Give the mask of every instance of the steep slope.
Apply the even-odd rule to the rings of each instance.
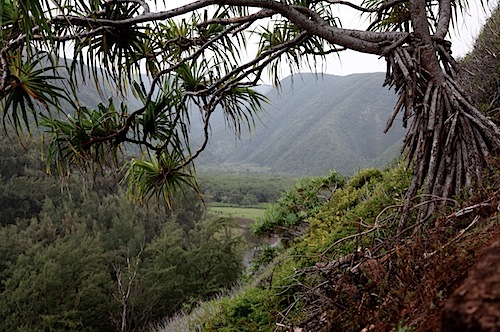
[[[472,98],[477,106],[498,125],[500,125],[500,63],[497,56],[500,52],[500,6],[495,10],[484,26],[474,45],[474,49],[460,61],[461,70],[460,75],[469,94]]]
[[[245,133],[240,141],[235,140],[234,135],[225,131],[223,121],[213,125],[212,139],[201,164],[207,166],[230,163],[234,165],[251,164],[267,168],[274,172],[298,175],[311,175],[320,174],[332,169],[345,174],[351,174],[358,169],[370,165],[380,166],[392,158],[397,150],[394,146],[402,138],[404,131],[397,122],[387,135],[382,133],[395,101],[395,93],[381,86],[384,78],[382,72],[373,74],[359,74],[342,77],[330,75],[317,77],[312,74],[305,74],[287,78],[282,81],[281,91],[274,90],[267,94],[270,103],[251,135]],[[380,157],[384,152],[386,157]],[[390,153],[385,153],[389,149]]]

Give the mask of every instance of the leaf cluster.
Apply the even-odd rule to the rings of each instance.
[[[247,12],[223,6],[214,11],[208,10],[193,11],[189,17],[181,20],[168,19],[146,23],[119,23],[135,20],[150,13],[149,4],[133,1],[104,2],[62,1],[51,4],[47,2],[26,1],[18,7],[6,2],[0,11],[5,19],[2,27],[3,45],[2,54],[3,73],[1,85],[4,117],[18,131],[24,128],[31,128],[40,115],[49,144],[48,161],[57,163],[60,173],[68,173],[72,166],[107,166],[110,160],[114,161],[124,144],[131,144],[148,151],[145,156],[170,161],[162,164],[166,172],[176,177],[175,182],[192,183],[192,162],[206,146],[208,140],[210,116],[215,112],[222,112],[229,125],[238,136],[244,126],[253,127],[254,118],[266,101],[265,97],[252,89],[248,77],[254,70],[250,65],[247,71],[236,70],[241,62],[239,49],[245,46],[247,36],[237,31],[238,26],[228,27],[217,22],[229,19],[236,11],[243,16]],[[106,86],[114,87],[120,96],[134,95],[141,100],[143,106],[132,110],[123,105],[117,106],[110,100],[101,102],[95,110],[79,104],[78,89],[91,80],[100,92],[106,92]],[[192,118],[202,123],[205,138],[197,150],[192,151],[189,139],[189,129]],[[170,197],[161,193],[172,188],[172,177],[159,177],[147,191],[155,191],[155,196]],[[130,175],[138,170],[140,162],[134,161],[128,166]],[[72,49],[72,60],[66,51],[69,45]],[[117,22],[107,26],[97,22]],[[145,68],[147,76],[139,74]],[[136,183],[132,183],[132,190],[137,189]],[[70,102],[61,106],[60,101]],[[53,116],[52,111],[62,112]],[[151,159],[150,164],[159,164]]]
[[[409,185],[410,177],[408,170],[401,164],[384,172],[374,169],[365,169],[352,176],[343,188],[334,193],[329,201],[323,206],[321,211],[310,220],[310,226],[308,234],[304,237],[303,241],[298,247],[313,249],[318,252],[336,256],[340,256],[350,252],[355,249],[352,240],[348,245],[330,249],[331,244],[358,231],[362,231],[364,227],[371,227],[387,219],[393,222],[397,221],[400,214],[400,208],[404,201],[404,193]],[[387,209],[385,213],[380,214],[385,208],[393,205],[393,209]],[[387,231],[382,228],[376,231],[383,232]],[[382,233],[378,233],[373,236],[378,236]],[[328,251],[333,249],[334,253]]]

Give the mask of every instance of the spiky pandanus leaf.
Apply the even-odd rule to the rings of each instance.
[[[45,132],[49,137],[49,143],[46,158],[48,170],[51,164],[55,163],[61,174],[69,173],[73,165],[85,169],[93,169],[95,165],[100,166],[104,166],[117,163],[117,153],[120,148],[119,142],[115,141],[111,141],[103,139],[120,129],[123,121],[123,114],[126,114],[126,107],[123,103],[117,108],[111,98],[107,106],[101,102],[96,109],[90,109],[85,107],[81,107],[71,116],[69,115],[64,118],[53,118],[42,114],[41,128],[45,128]]]
[[[140,60],[153,56],[153,49],[146,44],[152,39],[148,32],[148,26],[125,25],[106,28],[102,33],[88,36],[76,39],[75,48],[72,67],[80,63],[79,68],[82,73],[86,70],[85,64],[90,64],[91,74],[96,82],[99,76],[108,77],[119,85],[120,90],[124,80],[131,81],[136,74],[140,72]],[[122,20],[129,19],[139,14],[141,6],[135,3],[121,2],[104,2],[99,5],[99,17],[103,19],[114,20]],[[88,30],[80,27],[76,31],[80,33]],[[90,8],[88,13],[93,13]]]
[[[184,166],[184,158],[181,153],[175,151],[170,153],[165,151],[155,155],[150,155],[148,160],[133,159],[129,164],[124,179],[128,187],[128,194],[133,198],[143,202],[153,197],[164,200],[171,209],[175,202],[179,200],[180,196],[184,194],[186,190],[192,189],[199,194],[199,190],[196,181],[193,170]]]
[[[235,86],[228,91],[224,96],[221,103],[223,108],[225,118],[238,137],[240,137],[242,130],[242,124],[246,124],[249,132],[252,130],[255,125],[255,119],[259,114],[255,111],[263,109],[263,105],[269,101],[263,94],[259,93],[253,89],[245,86]]]
[[[44,53],[40,54],[32,59],[32,61],[28,61],[27,57],[20,52],[16,52],[16,54],[12,54],[9,71],[8,84],[4,92],[5,96],[3,102],[3,122],[4,128],[8,120],[18,132],[24,127],[29,129],[37,120],[37,114],[40,110],[51,111],[59,110],[61,106],[60,102],[64,100],[70,102],[70,100],[66,92],[63,88],[52,83],[52,82],[61,80],[61,77],[55,74],[58,67],[50,65]]]

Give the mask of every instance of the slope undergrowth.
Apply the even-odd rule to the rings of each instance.
[[[472,264],[482,248],[498,237],[500,230],[495,208],[498,204],[497,191],[500,186],[498,171],[492,171],[483,184],[477,186],[475,193],[450,202],[447,208],[437,214],[425,224],[412,224],[404,232],[398,232],[401,205],[411,174],[401,163],[384,171],[369,169],[359,172],[342,187],[336,190],[318,212],[303,221],[308,226],[305,235],[286,241],[286,247],[276,251],[275,258],[268,264],[262,259],[260,269],[249,274],[246,281],[235,289],[211,301],[203,303],[190,314],[182,314],[164,323],[157,331],[389,331],[412,331],[433,323],[437,330],[440,305]],[[434,322],[424,317],[435,317]]]
[[[325,249],[337,240],[358,233],[360,218],[369,223],[373,224],[380,210],[387,206],[397,204],[408,181],[409,174],[402,165],[383,172],[372,169],[365,170],[350,179],[348,183],[334,192],[327,203],[320,210],[316,205],[310,205],[310,209],[316,212],[314,217],[301,221],[310,224],[307,234],[287,243],[287,248],[266,266],[261,266],[260,272],[247,279],[247,283],[232,293],[209,302],[205,302],[190,315],[182,317],[184,329],[189,325],[189,330],[218,331],[271,331],[276,327],[276,323],[286,326],[298,323],[307,316],[301,314],[306,303],[299,289],[306,283],[314,283],[315,278],[299,271],[304,271],[325,259]],[[304,192],[304,184],[299,183],[296,188],[283,195],[280,201],[283,207],[297,191]],[[347,241],[335,249],[337,255],[348,253],[354,249],[353,241]],[[261,223],[256,225],[259,232],[266,232],[263,228],[267,225],[269,233],[275,233],[276,225],[272,223]],[[173,326],[179,324],[179,318],[169,321],[161,331],[181,331]],[[301,215],[308,215],[306,204],[302,204]],[[309,182],[313,188],[319,188],[316,184],[322,181],[318,180]],[[282,233],[287,224],[282,224],[279,228]],[[312,198],[310,193],[302,198]],[[290,228],[298,226],[294,223]]]

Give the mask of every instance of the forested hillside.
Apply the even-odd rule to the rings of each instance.
[[[152,201],[148,208],[126,198],[118,183],[120,176],[81,173],[61,179],[45,172],[45,163],[40,160],[41,145],[33,141],[22,146],[16,141],[3,137],[0,146],[0,331],[145,331],[149,324],[181,309],[187,309],[199,300],[208,298],[237,282],[243,270],[242,253],[246,246],[242,234],[231,219],[209,215],[194,192],[169,211],[164,204]]]
[[[394,92],[381,86],[385,76],[381,73],[344,76],[303,74],[283,79],[279,90],[272,90],[265,95],[269,98],[269,102],[251,134],[245,131],[240,142],[226,128],[222,118],[212,124],[212,133],[211,140],[199,163],[201,168],[256,171],[296,175],[311,175],[326,174],[330,169],[345,174],[351,174],[362,167],[387,165],[399,152],[400,144],[404,131],[401,122],[397,122],[387,134],[383,133],[387,120],[391,113],[396,97]]]
[[[254,125],[244,129],[239,140],[229,128],[221,114],[214,114],[211,126],[211,139],[207,148],[202,154],[198,164],[201,171],[226,170],[232,172],[247,172],[296,176],[308,176],[324,174],[333,169],[343,174],[351,174],[361,168],[370,166],[381,167],[386,165],[399,154],[404,129],[399,120],[387,134],[383,132],[396,98],[395,92],[383,87],[384,73],[378,73],[344,76],[301,74],[283,79],[279,89],[264,85],[257,89],[269,99],[263,111],[255,120]],[[129,110],[140,108],[140,101],[131,94],[127,96],[116,95],[109,81],[101,77],[101,89],[96,89],[92,82],[81,83],[78,89],[79,102],[82,107],[96,108],[101,97],[112,98],[116,106],[123,101]],[[203,135],[201,124],[197,116],[193,116],[190,128],[194,143],[200,142]],[[128,148],[128,154],[139,154],[141,152]],[[62,68],[59,75],[66,76]],[[70,106],[66,105],[67,110],[71,110]]]

